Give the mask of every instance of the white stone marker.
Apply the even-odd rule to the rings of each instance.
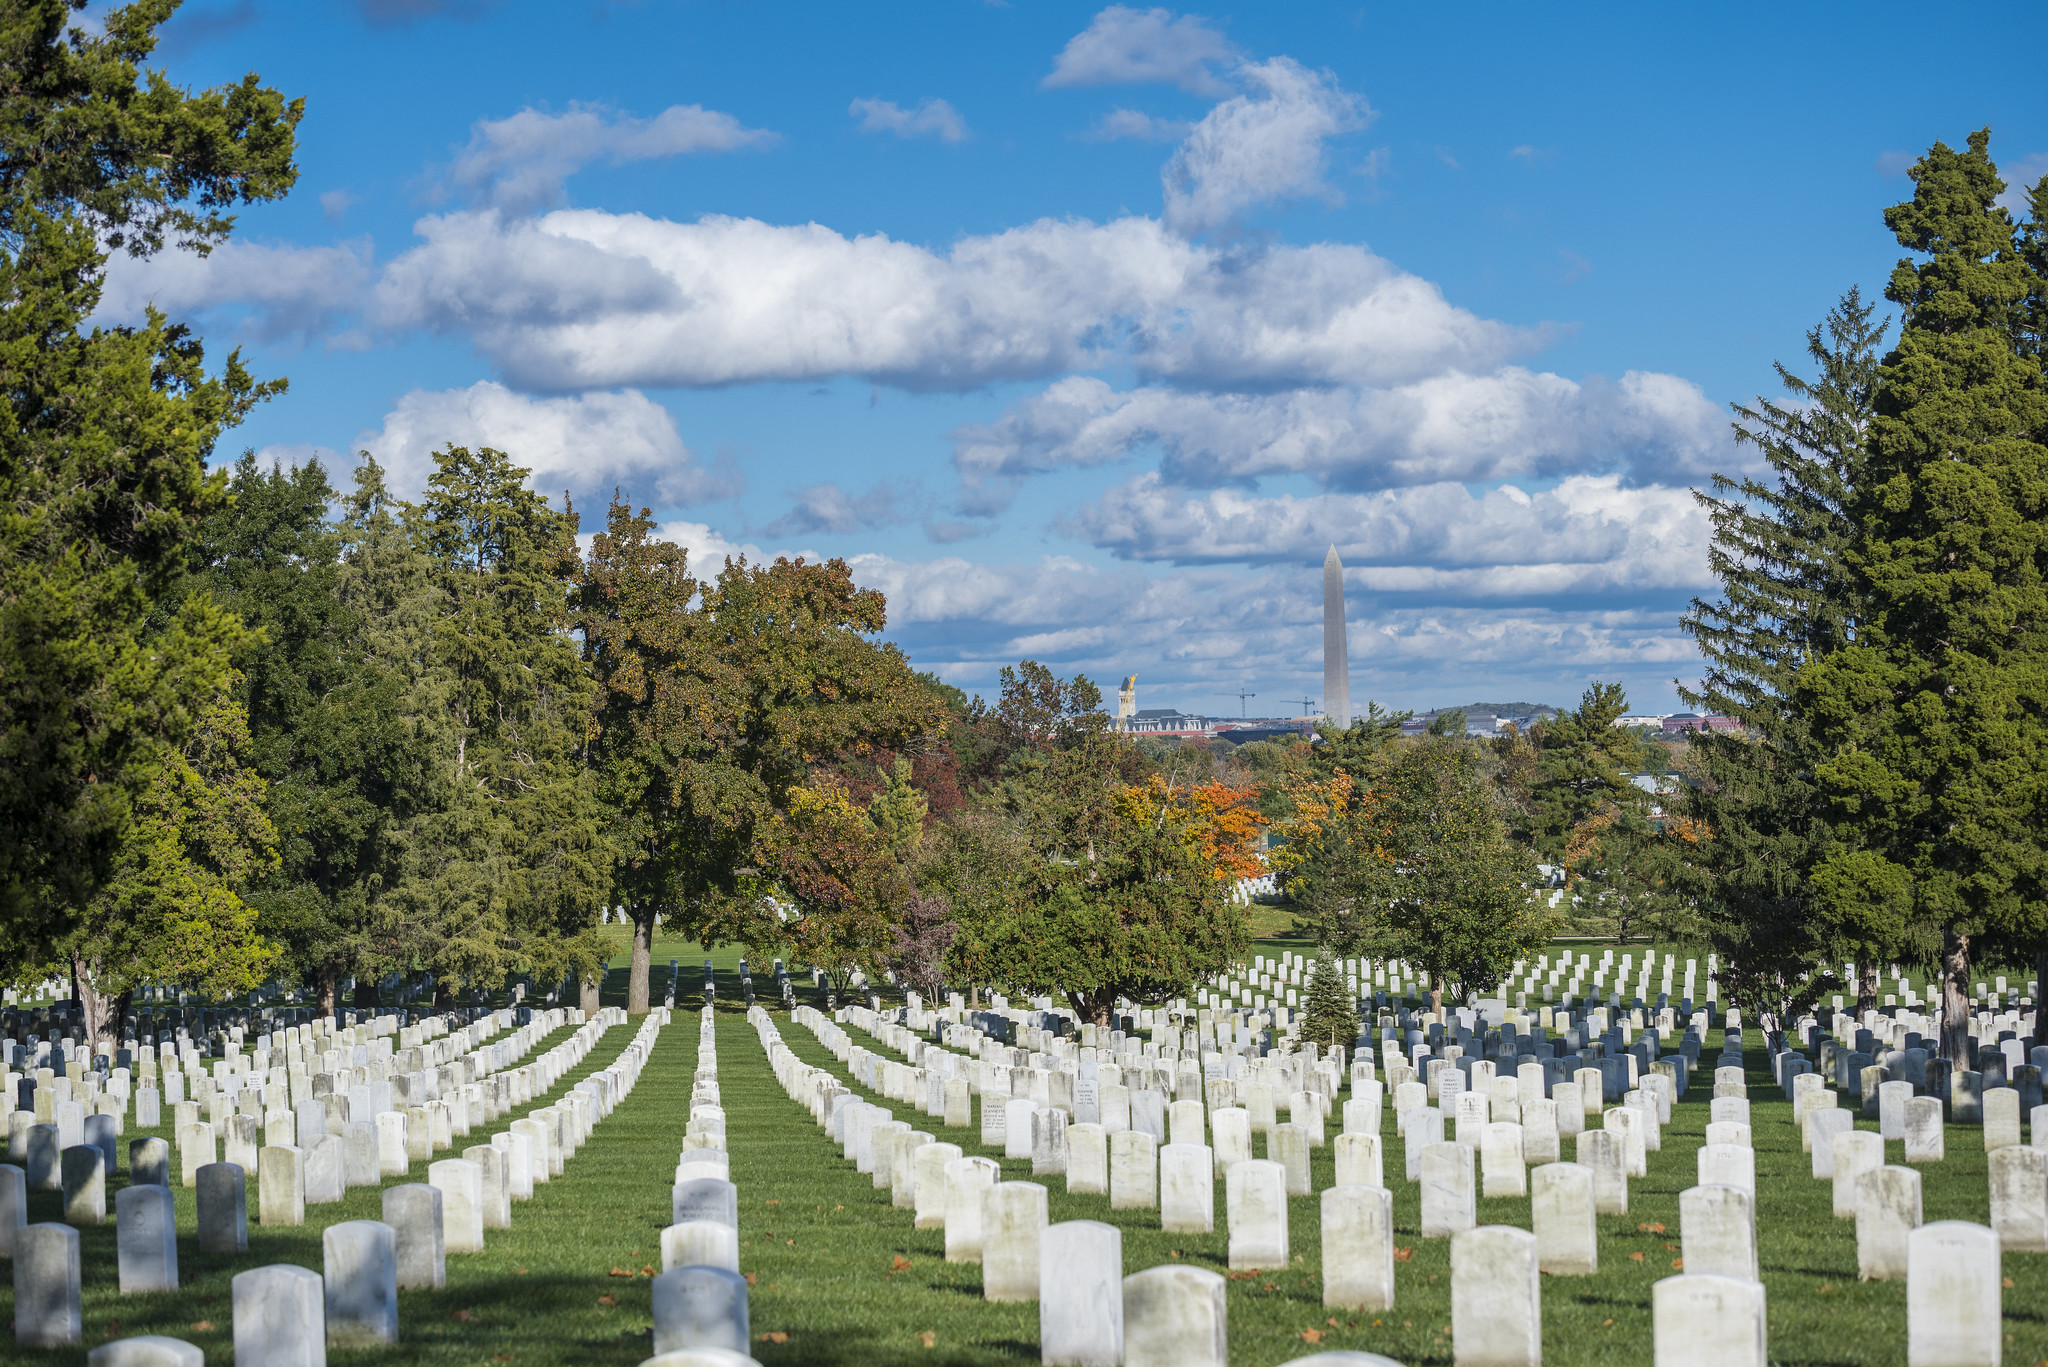
[[[232,1280],[234,1367],[326,1367],[325,1293],[323,1278],[306,1268],[280,1264],[255,1268],[235,1276]]]
[[[720,1219],[737,1227],[738,1195],[736,1186],[723,1178],[686,1176],[672,1185],[671,1223],[680,1223],[692,1219]],[[696,1171],[695,1165],[682,1169],[686,1173]]]
[[[118,1280],[121,1295],[178,1289],[175,1205],[168,1187],[132,1185],[115,1194]]]
[[[1124,1278],[1124,1367],[1228,1367],[1225,1277],[1208,1270],[1183,1264],[1165,1264]]]
[[[1065,1165],[1066,1189],[1068,1193],[1100,1196],[1109,1194],[1109,1135],[1099,1124],[1078,1124],[1067,1127],[1065,1138],[1066,1146]]]
[[[393,1227],[379,1221],[358,1220],[332,1224],[323,1233],[325,1320],[329,1347],[356,1348],[387,1346],[398,1342],[398,1260]]]
[[[1922,1224],[1921,1174],[1915,1169],[1898,1166],[1880,1166],[1858,1179],[1856,1229],[1860,1280],[1903,1280],[1907,1273],[1907,1247],[1910,1233]]]
[[[1156,1203],[1158,1184],[1155,1142],[1149,1134],[1135,1129],[1124,1129],[1108,1135],[1108,1192],[1112,1209],[1152,1209]]]
[[[1229,1267],[1233,1271],[1286,1267],[1289,1260],[1289,1226],[1285,1170],[1280,1164],[1264,1160],[1250,1160],[1232,1167],[1225,1175]]]
[[[258,1158],[259,1220],[265,1226],[296,1226],[304,1224],[307,1200],[305,1158],[303,1151],[294,1145],[269,1145],[260,1150]]]
[[[1438,1143],[1422,1151],[1420,1165],[1421,1204],[1420,1231],[1423,1237],[1446,1237],[1473,1228],[1476,1223],[1476,1204],[1473,1149],[1460,1143]]]
[[[947,1192],[946,1169],[949,1163],[964,1156],[958,1144],[935,1142],[917,1149],[913,1159],[913,1195],[914,1227],[921,1229],[943,1229],[945,1225]]]
[[[15,1341],[25,1347],[57,1347],[80,1343],[82,1335],[81,1265],[78,1230],[64,1223],[30,1223],[15,1234],[13,1261],[13,1301]]]
[[[1334,1144],[1335,1180],[1338,1185],[1385,1186],[1381,1138],[1377,1132],[1362,1132],[1348,1131],[1337,1136]]]
[[[1123,1360],[1123,1261],[1120,1229],[1102,1222],[1081,1220],[1053,1224],[1043,1230],[1039,1245],[1041,1361],[1049,1367],[1121,1367]]]
[[[1521,1103],[1521,1122],[1523,1129],[1523,1155],[1526,1163],[1533,1166],[1559,1161],[1562,1155],[1561,1134],[1558,1123],[1559,1109],[1555,1101],[1540,1098]]]
[[[1578,1164],[1586,1167],[1593,1172],[1595,1208],[1598,1214],[1626,1214],[1628,1209],[1628,1186],[1623,1137],[1612,1130],[1585,1130],[1575,1137],[1575,1157]]]
[[[397,1284],[407,1289],[439,1289],[445,1285],[445,1257],[441,1191],[427,1184],[404,1184],[383,1190],[381,1206],[383,1221],[394,1232]]]
[[[654,1326],[652,1345],[658,1363],[671,1353],[678,1362],[722,1362],[727,1360],[712,1354],[729,1353],[734,1364],[751,1361],[747,1354],[751,1341],[746,1280],[737,1272],[710,1266],[684,1266],[665,1273],[655,1279],[651,1291]]]
[[[1493,1122],[1484,1127],[1480,1151],[1483,1193],[1487,1198],[1524,1196],[1528,1194],[1527,1171],[1523,1149],[1523,1128],[1519,1123]]]
[[[1441,1111],[1433,1106],[1409,1113],[1407,1129],[1404,1135],[1404,1173],[1407,1180],[1413,1182],[1421,1180],[1421,1156],[1429,1147],[1444,1142],[1444,1118]]]
[[[1377,1091],[1372,1091],[1344,1102],[1342,1113],[1342,1133],[1379,1135],[1382,1124],[1382,1105],[1381,1094]]]
[[[1168,1109],[1168,1125],[1169,1143],[1205,1144],[1207,1139],[1205,1128],[1205,1110],[1202,1102],[1195,1100],[1185,1100],[1172,1102]]]
[[[1701,1185],[1731,1186],[1742,1190],[1755,1199],[1755,1158],[1753,1150],[1745,1145],[1708,1142],[1696,1151],[1696,1180]]]
[[[1452,1334],[1454,1362],[1460,1367],[1541,1367],[1542,1353],[1540,1276],[1536,1237],[1530,1232],[1504,1225],[1463,1229],[1452,1236],[1451,1251]]]
[[[86,1357],[87,1367],[204,1367],[204,1352],[195,1345],[167,1336],[142,1335],[112,1341],[92,1350]]]
[[[1581,1085],[1575,1081],[1555,1084],[1552,1088],[1551,1099],[1557,1107],[1557,1125],[1561,1137],[1575,1136],[1583,1131],[1587,1109],[1583,1099],[1584,1095]]]
[[[1997,1235],[1988,1227],[1960,1221],[1944,1221],[1923,1225],[1908,1235],[1907,1316],[1908,1322],[1907,1367],[1977,1367],[2000,1362],[2002,1343],[2002,1299],[2000,1250]]]
[[[1750,1124],[1749,1102],[1745,1096],[1717,1096],[1710,1099],[1709,1122],[1733,1122]]]
[[[2026,1146],[2007,1146],[1988,1154],[1990,1223],[2004,1251],[2048,1252],[2048,1150]]]
[[[178,1142],[182,1185],[189,1188],[197,1186],[197,1174],[200,1168],[218,1161],[214,1129],[210,1123],[196,1121],[181,1127],[178,1132]]]
[[[704,1220],[694,1220],[668,1226],[661,1233],[662,1268],[664,1272],[687,1266],[707,1266],[739,1271],[737,1230],[720,1222]]]
[[[448,1253],[471,1253],[484,1251],[484,1215],[483,1168],[466,1158],[437,1160],[428,1167],[428,1183],[441,1192],[444,1251]]]
[[[1941,1162],[1945,1160],[1945,1131],[1943,1101],[1937,1097],[1914,1097],[1905,1104],[1905,1161],[1909,1163]]]
[[[1252,1159],[1252,1139],[1249,1112],[1243,1107],[1225,1107],[1211,1113],[1210,1122],[1215,1160],[1218,1170],[1225,1174],[1238,1163]]]
[[[1723,1275],[1691,1272],[1689,1254],[1686,1273],[1657,1281],[1652,1290],[1655,1367],[1767,1367],[1766,1298],[1763,1283]]]
[[[1000,1179],[1000,1167],[994,1160],[978,1156],[956,1159],[946,1164],[945,1242],[947,1262],[978,1263],[982,1261],[982,1208],[985,1195]]]
[[[73,1225],[97,1225],[104,1222],[106,1211],[107,1162],[104,1151],[97,1144],[77,1144],[62,1150],[60,1170],[64,1222]]]
[[[2022,1143],[2021,1128],[2020,1099],[2018,1091],[2010,1087],[2000,1087],[1987,1090],[1982,1094],[1982,1125],[1984,1146],[1987,1152]]]
[[[1213,1157],[1208,1145],[1169,1145],[1159,1150],[1161,1229],[1169,1233],[1208,1233],[1213,1231],[1215,1203]]]
[[[1532,1229],[1536,1239],[1540,1271],[1553,1275],[1590,1276],[1598,1273],[1598,1232],[1592,1170],[1580,1164],[1559,1162],[1540,1166],[1531,1173]]]
[[[1323,1304],[1329,1308],[1369,1311],[1391,1309],[1394,1303],[1394,1274],[1392,1193],[1382,1186],[1349,1184],[1330,1187],[1321,1193]]]
[[[1840,1219],[1855,1219],[1857,1212],[1858,1188],[1863,1176],[1883,1166],[1883,1142],[1876,1132],[1848,1130],[1835,1135],[1832,1145],[1833,1183],[1833,1214]]]
[[[1833,1146],[1837,1137],[1854,1129],[1854,1113],[1842,1108],[1829,1108],[1822,1110],[1809,1110],[1805,1127],[1805,1137],[1811,1157],[1811,1169],[1816,1180],[1830,1180],[1835,1176]]]
[[[1304,1127],[1291,1122],[1277,1123],[1268,1134],[1268,1158],[1282,1166],[1286,1174],[1286,1191],[1289,1196],[1307,1196],[1312,1194],[1309,1133]]]
[[[1702,1185],[1680,1192],[1681,1257],[1686,1273],[1731,1277],[1749,1282],[1760,1279],[1755,1230],[1753,1193],[1731,1185]]]
[[[1037,1106],[1028,1098],[1014,1098],[1005,1104],[1004,1157],[1014,1159],[1029,1159],[1033,1158],[1034,1122]]]
[[[1886,1081],[1879,1086],[1879,1133],[1887,1142],[1895,1140],[1903,1141],[1906,1137],[1905,1108],[1914,1095],[1913,1084],[1905,1081]]]
[[[1026,1301],[1038,1298],[1039,1244],[1048,1220],[1047,1191],[1042,1185],[1025,1182],[997,1182],[982,1194],[981,1257],[985,1299],[996,1301]]]
[[[199,1249],[204,1252],[238,1253],[247,1251],[246,1175],[238,1165],[221,1162],[206,1165],[199,1170],[196,1197],[196,1222]]]

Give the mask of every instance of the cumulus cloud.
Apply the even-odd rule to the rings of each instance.
[[[954,461],[965,488],[965,506],[984,514],[1003,507],[1020,479],[1058,469],[1114,463],[1145,447],[1159,448],[1161,470],[1170,482],[1200,487],[1247,483],[1270,476],[1304,475],[1335,489],[1377,489],[1443,481],[1490,482],[1513,478],[1549,478],[1590,469],[1623,473],[1636,483],[1687,481],[1738,466],[1724,414],[1694,384],[1674,376],[1630,371],[1618,381],[1570,379],[1511,365],[1486,374],[1450,372],[1387,388],[1318,388],[1259,394],[1193,392],[1153,387],[1119,391],[1094,376],[1070,376],[1017,403],[993,423],[963,426],[954,433]]]
[[[119,254],[110,259],[96,320],[118,323],[139,322],[150,304],[177,318],[229,305],[245,309],[241,323],[255,338],[270,341],[299,337],[330,329],[338,317],[358,308],[373,276],[369,241],[326,247],[273,246],[232,239],[203,258],[191,252],[167,251],[143,260]]]
[[[727,463],[707,468],[685,447],[667,410],[636,391],[538,399],[517,394],[494,382],[481,382],[462,390],[414,391],[402,397],[378,430],[359,435],[355,447],[368,451],[387,469],[393,489],[404,497],[419,493],[432,471],[432,454],[448,445],[497,448],[530,470],[529,485],[539,490],[608,491],[617,481],[667,504],[687,504],[729,497],[740,491],[739,473]]]
[[[774,145],[777,133],[745,127],[732,115],[693,104],[673,106],[651,119],[635,118],[601,106],[572,104],[562,114],[528,108],[504,119],[480,120],[472,125],[470,140],[449,166],[448,181],[477,200],[516,213],[559,203],[566,178],[584,166],[601,160],[614,165],[699,153],[729,152]]]
[[[1231,489],[1192,496],[1148,473],[1113,491],[1068,521],[1068,529],[1125,559],[1195,563],[1310,563],[1332,543],[1368,588],[1387,591],[1450,592],[1462,597],[1536,598],[1589,593],[1661,594],[1711,585],[1706,554],[1712,527],[1689,490],[1666,487],[1624,488],[1617,476],[1573,476],[1533,495],[1510,485],[1475,494],[1459,483],[1443,483],[1368,494],[1260,497]]]
[[[1239,75],[1259,93],[1235,96],[1217,105],[1199,122],[1162,171],[1166,223],[1178,232],[1191,233],[1223,225],[1253,205],[1303,197],[1340,198],[1325,180],[1327,139],[1363,127],[1374,114],[1362,97],[1340,90],[1332,74],[1312,71],[1289,58],[1281,57],[1241,67]]]
[[[877,530],[914,520],[915,512],[906,491],[886,483],[878,483],[865,494],[853,494],[830,482],[812,485],[795,491],[793,504],[789,511],[763,528],[765,534],[776,537],[825,533],[842,534]]]
[[[712,385],[853,375],[915,389],[965,389],[1004,379],[1039,378],[1126,360],[1146,377],[1213,387],[1403,382],[1449,369],[1488,370],[1543,338],[1449,305],[1436,286],[1355,245],[1225,247],[1189,243],[1150,219],[1040,221],[992,235],[963,237],[944,253],[877,234],[849,238],[818,224],[783,226],[715,215],[686,224],[636,215],[565,209],[528,221],[479,212],[430,217],[416,225],[425,242],[393,261],[377,285],[372,314],[381,327],[466,335],[521,388],[560,390],[638,385]]]
[[[1082,136],[1091,141],[1131,140],[1167,142],[1183,139],[1195,126],[1191,121],[1159,118],[1139,111],[1120,107],[1103,116]]]
[[[2025,219],[2030,213],[2028,194],[2048,173],[2048,153],[2036,153],[2031,155],[2007,161],[2000,167],[2001,177],[2007,181],[2007,188],[1995,201],[2004,207],[2017,219]]]
[[[860,120],[859,127],[863,133],[886,133],[902,138],[935,137],[947,142],[961,142],[968,137],[966,121],[951,104],[944,99],[927,98],[913,108],[906,109],[890,101],[864,98],[852,100],[848,113]]]
[[[780,557],[818,562],[825,558],[812,550],[766,549],[751,541],[735,541],[706,523],[678,520],[658,525],[654,534],[657,538],[681,546],[689,552],[688,565],[691,573],[700,579],[714,577],[728,559],[735,561],[744,559],[753,564],[770,563]]]
[[[1068,41],[1042,83],[1047,88],[1142,83],[1166,83],[1202,95],[1219,95],[1226,88],[1212,67],[1233,65],[1239,56],[1236,47],[1197,16],[1176,16],[1164,7],[1140,10],[1118,5],[1103,9],[1085,30]]]

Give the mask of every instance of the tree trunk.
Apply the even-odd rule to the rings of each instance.
[[[358,975],[353,995],[353,1006],[359,1010],[373,1010],[381,1006],[380,990],[377,982],[373,979],[367,979]]]
[[[1114,1017],[1115,989],[1110,987],[1101,987],[1085,993],[1069,989],[1066,993],[1072,1008],[1080,1018],[1101,1028],[1111,1026]]]
[[[605,976],[605,967],[601,965],[592,970],[579,971],[579,1005],[587,1019],[595,1015],[601,1008],[601,991]]]
[[[1445,988],[1445,980],[1438,976],[1431,976],[1430,981],[1430,999],[1432,1016],[1441,1020],[1443,1010],[1442,1005]]]
[[[632,926],[631,953],[627,1006],[628,1015],[644,1015],[650,1008],[650,981],[655,910],[652,905],[627,908]]]
[[[115,1047],[119,1047],[124,1036],[125,1024],[132,1009],[134,987],[131,985],[116,996],[113,1001],[109,1019],[110,1032]]]
[[[323,965],[314,970],[313,983],[320,1015],[324,1017],[333,1017],[337,1009],[339,970],[331,965]]]
[[[1945,935],[1942,957],[1942,1016],[1940,1056],[1950,1061],[1952,1069],[1958,1071],[1969,1068],[1968,1027],[1970,999],[1969,976],[1971,970],[1970,939],[1968,935],[1951,931]]]
[[[451,984],[445,977],[437,977],[434,990],[433,1009],[437,1012],[453,1010],[456,1005],[455,994]]]
[[[84,1042],[88,1054],[92,1053],[105,1032],[109,999],[98,990],[92,981],[92,967],[75,952],[70,958],[70,970],[73,988],[73,998],[78,1004],[84,1029]]]
[[[1876,961],[1870,960],[1858,965],[1858,1010],[1859,1024],[1864,1013],[1875,1010],[1877,1006],[1878,973]]]

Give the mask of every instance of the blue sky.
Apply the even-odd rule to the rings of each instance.
[[[444,442],[501,446],[595,521],[615,485],[654,510],[707,569],[729,552],[839,555],[890,598],[891,633],[920,664],[973,691],[1026,655],[1106,682],[1136,672],[1142,704],[1212,712],[1290,713],[1320,692],[1320,560],[1333,540],[1346,558],[1354,699],[1414,708],[1479,699],[1571,703],[1590,679],[1624,679],[1638,709],[1675,709],[1670,680],[1698,672],[1676,615],[1707,579],[1705,525],[1687,490],[1744,459],[1727,440],[1727,403],[1755,394],[1844,287],[1877,291],[1897,254],[1880,221],[1915,153],[1989,123],[2009,180],[2048,174],[2048,100],[1983,65],[1984,40],[1903,6],[1267,6],[1186,10],[1053,4],[800,5],[508,0],[187,0],[158,56],[174,80],[203,87],[253,71],[307,103],[296,192],[242,215],[238,240],[206,262],[170,256],[111,273],[105,316],[133,318],[150,299],[292,384],[223,448],[323,460],[341,482],[365,447],[414,488]],[[2000,16],[2000,49],[2040,51],[2048,16],[2028,6]]]

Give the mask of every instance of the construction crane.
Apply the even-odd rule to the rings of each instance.
[[[1303,697],[1298,700],[1302,705],[1302,716],[1314,716],[1315,699],[1311,697]],[[1289,698],[1281,701],[1297,701],[1297,699]]]
[[[1235,694],[1229,695],[1238,697],[1240,701],[1241,713],[1241,719],[1247,717],[1246,700],[1258,694],[1245,690],[1241,687]]]

